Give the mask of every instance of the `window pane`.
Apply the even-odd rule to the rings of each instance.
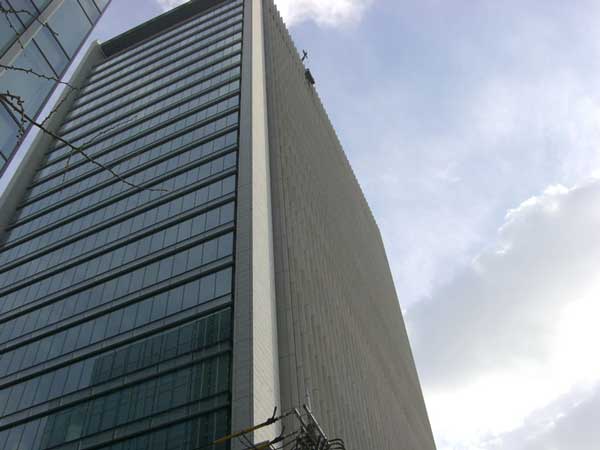
[[[41,11],[47,6],[50,1],[51,0],[32,0],[36,7]]]
[[[100,12],[96,6],[93,2],[93,0],[79,0],[79,2],[83,8],[90,19],[95,23],[99,16],[100,16]]]
[[[22,23],[26,26],[33,22],[35,17],[38,15],[38,12],[31,2],[27,0],[5,0],[4,4],[8,3],[13,9],[20,11],[28,11],[28,13],[19,13],[18,15]]]
[[[92,25],[78,3],[73,1],[64,2],[57,12],[52,16],[48,22],[52,29],[58,33],[58,39],[67,52],[70,57],[73,57],[75,53],[81,44],[87,32],[91,29]]]
[[[0,51],[3,52],[10,46],[14,40],[16,35],[14,29],[15,29],[19,32],[23,31],[23,28],[20,22],[16,17],[12,16],[7,16],[3,14],[0,17]]]
[[[43,79],[31,74],[26,74],[16,71],[7,70],[0,78],[0,90],[4,92],[8,91],[14,94],[19,95],[24,99],[25,112],[34,117],[38,110],[54,85],[53,81]],[[55,76],[52,70],[41,54],[36,45],[29,44],[15,61],[14,66],[20,68],[31,69],[36,73],[50,77]]]
[[[107,6],[110,0],[94,0],[98,7],[102,10]]]
[[[57,41],[50,31],[46,28],[42,28],[36,36],[35,41],[50,63],[57,74],[62,74],[69,60]]]
[[[17,124],[3,106],[0,106],[0,150],[8,160],[9,155],[17,140]],[[4,159],[0,157],[0,169],[4,164]]]

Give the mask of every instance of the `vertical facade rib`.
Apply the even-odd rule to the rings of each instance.
[[[84,153],[56,140],[48,149],[6,233],[0,254],[0,448],[9,450],[150,449],[188,450],[201,447],[230,431],[232,315],[242,31],[243,2],[234,0],[203,8],[170,29],[159,31],[123,49],[110,42],[90,53],[82,65],[93,66],[57,133]]]
[[[0,90],[3,94],[7,92],[21,97],[26,114],[35,118],[43,108],[47,100],[62,77],[81,46],[109,4],[111,0],[0,0],[0,65]],[[19,143],[19,134],[23,134],[32,126],[27,122],[20,125],[20,117],[15,111],[4,105],[0,105],[0,173],[1,175]],[[3,68],[10,67],[33,71],[40,76],[29,73]],[[25,128],[22,132],[20,126]]]

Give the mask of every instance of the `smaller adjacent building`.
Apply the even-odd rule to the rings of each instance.
[[[57,85],[57,80],[63,76],[68,66],[111,0],[0,0],[0,93],[10,92],[23,98],[25,111],[29,117],[37,117],[43,108],[47,100]],[[5,166],[18,146],[20,133],[18,117],[8,108],[0,103],[0,175],[4,172]],[[7,66],[32,71],[41,76],[17,70],[6,69]],[[26,124],[26,131],[30,128],[31,124]]]

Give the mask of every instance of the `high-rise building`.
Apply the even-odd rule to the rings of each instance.
[[[0,93],[8,92],[21,97],[25,111],[30,117],[35,118],[40,112],[77,52],[108,5],[111,0],[0,0]],[[18,144],[19,139],[31,126],[30,122],[21,123],[19,115],[12,109],[0,104],[0,175]],[[9,67],[33,71],[33,74],[4,68]]]
[[[7,218],[0,254],[0,448],[8,450],[186,450],[199,449],[230,432],[245,429],[272,416],[274,407],[284,413],[307,402],[328,437],[344,439],[347,449],[430,450],[435,448],[402,317],[379,231],[323,107],[272,0],[193,0],[102,44],[92,45],[69,82],[80,88],[76,99],[66,99],[47,124],[61,139],[40,133],[0,196],[0,219]],[[245,435],[257,444],[295,429],[292,416]],[[210,448],[251,448],[247,440],[235,439]]]

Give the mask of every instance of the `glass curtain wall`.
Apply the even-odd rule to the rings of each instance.
[[[57,84],[56,80],[60,79],[66,71],[68,65],[108,5],[107,1],[89,0],[68,0],[61,2],[54,0],[0,0],[0,6],[3,11],[0,15],[0,56],[3,65],[32,71],[44,77],[8,69],[0,73],[0,91],[18,95],[22,99],[25,112],[32,118],[37,116]],[[18,144],[20,134],[19,115],[9,107],[0,104],[0,174]],[[35,31],[33,39],[27,43],[20,37],[26,30]],[[45,26],[40,26],[42,13],[50,14]],[[24,123],[25,129],[30,129],[29,123]],[[12,57],[11,50],[16,52],[16,57]]]
[[[232,312],[242,19],[242,0],[225,2],[97,64],[59,132],[68,140],[86,148],[86,157],[59,143],[52,144],[12,222],[0,253],[0,448],[7,450],[80,450],[89,448],[112,450],[189,450],[201,448],[229,432],[230,419]],[[70,21],[66,13],[55,17],[56,25]],[[64,45],[67,55],[75,47]],[[209,448],[226,449],[227,444]]]

